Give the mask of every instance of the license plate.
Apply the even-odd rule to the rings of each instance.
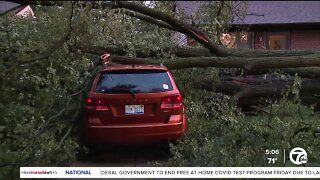
[[[144,114],[144,105],[125,105],[125,114],[128,115],[143,114]]]

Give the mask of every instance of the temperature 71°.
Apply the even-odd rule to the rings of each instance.
[[[270,163],[275,164],[277,160],[277,159],[278,158],[267,158],[268,162],[268,164],[272,164]]]

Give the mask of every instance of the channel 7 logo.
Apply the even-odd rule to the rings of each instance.
[[[289,157],[292,163],[296,165],[299,165],[307,163],[308,159],[307,157],[307,153],[303,148],[297,147],[293,149],[292,149],[289,155]]]

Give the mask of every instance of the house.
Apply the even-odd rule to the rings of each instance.
[[[15,15],[21,17],[25,17],[30,16],[34,17],[34,12],[31,6],[29,5],[21,5],[17,3],[6,1],[0,1],[0,13],[1,15],[6,13],[6,12],[14,10]]]
[[[232,13],[231,26],[228,32],[222,33],[221,40],[222,44],[227,47],[234,48],[266,49],[274,50],[283,49],[290,49],[294,50],[299,49],[313,49],[320,50],[320,1],[247,1],[245,15],[244,17],[239,17],[234,13]],[[190,15],[198,10],[199,4],[202,2],[192,1],[177,1],[176,4],[177,8],[184,10],[185,13]]]

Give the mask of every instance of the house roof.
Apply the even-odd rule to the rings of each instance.
[[[0,1],[0,13],[1,15],[6,13],[10,11],[12,11],[18,16],[24,16],[24,17],[29,15],[34,16],[34,14],[33,10],[30,5],[22,5],[17,3],[6,1]]]
[[[284,24],[310,24],[315,23],[320,24],[320,1],[245,1],[234,1],[234,4],[241,4],[242,7],[244,3],[247,10],[243,19],[235,14],[236,9],[232,11],[233,19],[231,22],[232,25],[253,25]],[[176,1],[177,8],[183,10],[188,16],[197,11],[198,11],[202,3],[206,3],[206,1]]]
[[[234,25],[251,25],[274,24],[297,24],[316,23],[320,23],[320,1],[247,1],[247,11],[246,16],[242,19],[235,16],[232,23]]]
[[[4,1],[0,1],[0,14],[5,14],[6,12],[11,10],[12,9],[18,8],[20,5],[20,4],[12,2]]]
[[[203,2],[201,1],[176,1],[176,5],[178,9],[182,10],[187,14],[185,15],[190,15],[198,10]]]

